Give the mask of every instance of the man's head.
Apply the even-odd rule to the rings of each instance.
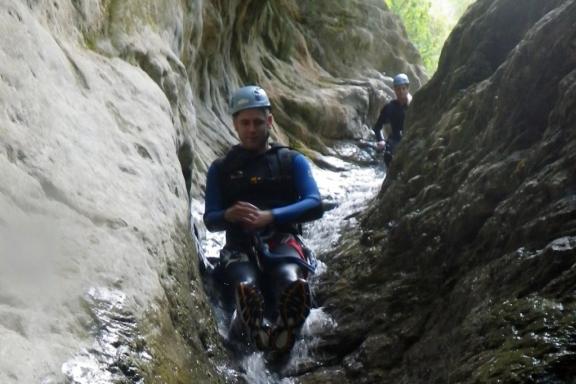
[[[404,104],[408,104],[409,86],[410,82],[408,77],[405,73],[400,73],[394,77],[393,82],[394,90],[397,99],[400,103]]]
[[[245,86],[236,91],[232,96],[230,100],[230,111],[232,115],[234,127],[238,135],[242,147],[251,151],[264,152],[267,148],[268,139],[273,119],[270,111],[271,105],[269,100],[264,90],[257,86]]]

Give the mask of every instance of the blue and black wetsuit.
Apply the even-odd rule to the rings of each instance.
[[[210,166],[207,177],[204,221],[208,230],[213,231],[227,230],[227,245],[233,246],[245,244],[243,240],[247,234],[239,225],[227,222],[224,217],[225,211],[238,201],[248,202],[263,210],[271,210],[275,226],[280,230],[288,230],[310,211],[321,207],[320,194],[307,160],[302,154],[292,152],[291,161],[291,169],[283,170],[283,161],[279,157],[279,151],[286,147],[274,146],[263,154],[255,155],[236,145],[225,158],[217,160]]]
[[[385,105],[381,112],[377,121],[373,129],[378,142],[384,140],[382,133],[383,124],[390,123],[391,127],[391,134],[386,141],[386,152],[392,154],[394,151],[396,146],[401,140],[403,133],[403,129],[407,105],[403,105],[397,100],[393,100]]]
[[[274,146],[262,154],[255,154],[235,145],[225,157],[217,160],[210,166],[207,177],[204,222],[209,231],[226,231],[226,245],[220,256],[220,261],[224,268],[225,279],[230,282],[232,288],[240,283],[253,283],[257,285],[267,285],[260,280],[272,281],[272,302],[277,301],[279,293],[289,284],[299,278],[305,277],[307,272],[301,261],[296,258],[288,258],[270,265],[257,265],[252,251],[254,244],[254,234],[242,228],[239,224],[231,223],[225,220],[224,214],[227,209],[239,201],[249,202],[262,210],[271,210],[274,220],[274,232],[281,235],[286,234],[296,235],[298,231],[297,223],[303,221],[310,212],[322,209],[320,194],[307,160],[302,154],[281,146]]]

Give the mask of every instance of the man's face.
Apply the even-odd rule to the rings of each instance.
[[[273,119],[271,114],[269,111],[262,109],[247,109],[237,113],[233,120],[234,127],[238,135],[241,146],[248,150],[259,152],[267,150],[267,143],[269,132]]]
[[[394,91],[398,100],[402,102],[406,102],[409,90],[407,85],[400,85],[394,87]]]

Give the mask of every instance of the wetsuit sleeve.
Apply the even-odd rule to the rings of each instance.
[[[207,229],[212,232],[217,231],[222,231],[228,229],[229,223],[224,219],[225,208],[223,203],[219,180],[219,168],[218,163],[213,162],[208,171],[207,178],[205,196],[205,211],[203,219]]]
[[[282,224],[296,222],[304,214],[310,210],[319,208],[321,204],[320,194],[315,180],[313,177],[311,169],[307,159],[303,155],[299,154],[293,157],[293,176],[296,188],[300,199],[295,203],[285,206],[272,209],[272,213],[275,223]]]
[[[382,132],[382,129],[384,125],[389,119],[389,115],[388,111],[389,107],[389,104],[386,104],[383,108],[373,129],[376,136],[376,141],[380,141],[384,140]]]

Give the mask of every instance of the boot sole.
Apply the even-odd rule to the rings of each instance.
[[[298,279],[288,286],[283,293],[280,302],[280,315],[285,327],[292,328],[298,328],[303,324],[310,312],[311,302],[309,285],[304,279]]]
[[[264,299],[262,295],[254,286],[247,284],[240,284],[237,289],[237,306],[241,321],[245,324],[249,331],[251,339],[253,340],[257,348],[263,350],[268,348],[270,343],[270,331],[263,326],[264,308]]]
[[[304,323],[310,311],[311,304],[309,284],[303,279],[298,279],[287,287],[283,293],[280,302],[280,316],[282,321],[282,325],[275,329],[271,336],[271,344],[273,349],[279,353],[286,353],[291,350],[296,340],[296,332]]]

